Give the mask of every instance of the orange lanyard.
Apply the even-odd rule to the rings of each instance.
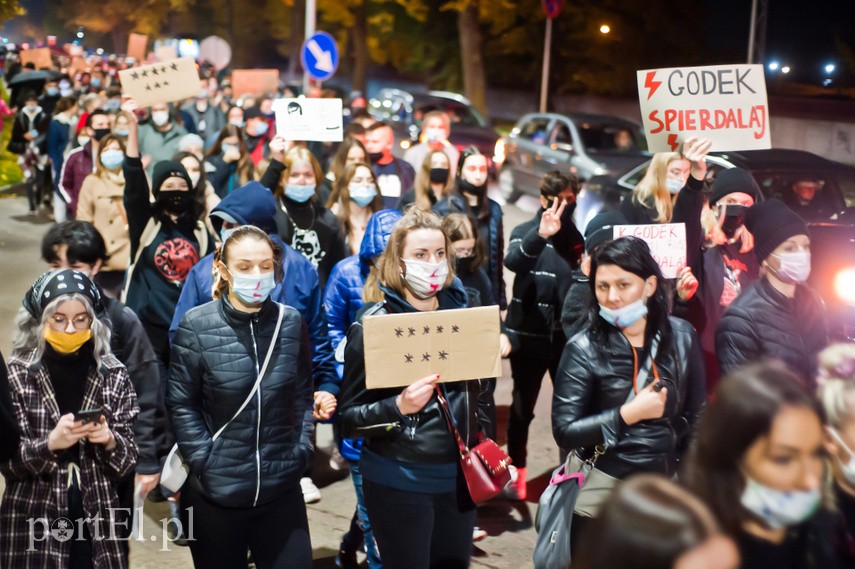
[[[639,368],[638,356],[636,348],[631,346],[633,354],[634,364],[633,387],[635,394],[638,394],[639,388],[638,383],[637,385]],[[654,377],[657,382],[659,379],[658,369],[654,361],[651,357],[651,364]]]

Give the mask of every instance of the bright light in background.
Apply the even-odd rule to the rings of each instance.
[[[834,72],[836,68],[837,67],[833,64],[831,63],[824,65],[824,69],[826,74],[830,74]]]
[[[791,69],[790,66],[784,66],[781,68],[781,72],[785,74],[789,73]]]
[[[604,24],[600,26],[599,30],[602,34],[606,34],[610,33],[611,29],[609,25],[605,24]]]
[[[770,71],[774,71],[778,70],[780,66],[779,62],[775,61],[773,61],[768,64],[768,68]]]
[[[837,295],[843,302],[852,306],[855,306],[855,268],[847,268],[836,274],[834,281],[834,288]]]

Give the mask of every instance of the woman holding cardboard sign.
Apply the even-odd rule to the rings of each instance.
[[[432,375],[419,379],[406,388],[366,389],[363,324],[359,320],[348,329],[340,409],[344,437],[365,437],[361,464],[365,499],[384,569],[466,568],[469,564],[476,511],[465,488],[458,466],[459,451],[435,396],[435,386],[441,377]],[[380,287],[385,299],[366,311],[364,315],[413,313],[467,307],[466,294],[459,280],[454,277],[449,238],[443,230],[440,217],[413,207],[396,225],[379,266]],[[479,381],[442,383],[451,414],[465,443],[472,445],[487,425],[488,419],[483,409],[488,396]]]

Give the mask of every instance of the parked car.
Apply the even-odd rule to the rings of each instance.
[[[494,170],[493,159],[497,143],[500,139],[499,135],[465,97],[455,93],[440,91],[431,91],[424,93],[416,93],[394,88],[383,88],[368,103],[368,110],[376,118],[392,125],[397,141],[393,153],[399,157],[411,146],[419,142],[423,117],[428,111],[439,110],[447,112],[451,119],[451,130],[449,141],[460,151],[471,145],[477,147],[487,158],[492,170]]]
[[[499,187],[503,197],[510,202],[515,200],[522,194],[539,195],[539,183],[545,173],[552,170],[564,170],[574,173],[583,181],[597,175],[617,175],[624,172],[649,158],[650,154],[645,151],[646,142],[639,125],[631,121],[612,116],[581,114],[530,113],[522,117],[503,142],[504,161],[499,174]]]
[[[785,202],[805,219],[811,232],[812,270],[809,282],[826,301],[832,333],[839,338],[855,338],[855,167],[832,161],[806,151],[783,149],[712,153],[707,157],[708,171],[707,179],[711,184],[717,172],[727,168],[740,167],[750,171],[762,191],[761,199],[777,198]],[[577,226],[583,233],[587,223],[600,209],[617,207],[622,199],[631,199],[632,191],[642,178],[649,164],[649,160],[616,177],[599,176],[588,180],[578,198],[573,218]],[[810,180],[820,187],[808,204],[800,204],[793,190],[793,184],[803,180]]]

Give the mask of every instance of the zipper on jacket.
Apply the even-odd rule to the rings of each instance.
[[[408,429],[410,439],[413,440],[415,439],[416,432],[419,421],[419,416],[420,415],[416,414],[411,417],[411,423]]]
[[[394,422],[382,423],[362,426],[355,429],[358,431],[367,431],[376,429],[383,428],[388,431],[396,427],[400,426],[399,420]]]
[[[257,415],[256,444],[255,450],[256,468],[256,490],[253,504],[254,508],[257,504],[260,492],[260,435],[262,407],[261,402],[261,381],[257,391],[257,406],[258,404]],[[259,356],[254,325],[252,319],[250,322],[250,329],[253,342],[255,366],[256,368],[256,378],[260,373],[260,369],[258,360]]]
[[[465,408],[466,413],[465,417],[466,425],[466,438],[464,442],[468,446],[470,443],[471,429],[471,425],[469,403],[469,397],[470,389],[468,384],[464,384],[465,386],[464,394]],[[479,387],[480,385],[480,379],[479,381]]]

